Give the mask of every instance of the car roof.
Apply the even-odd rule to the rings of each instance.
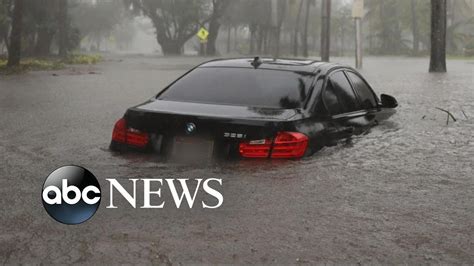
[[[314,73],[320,71],[324,73],[334,68],[343,66],[333,63],[323,62],[315,60],[303,59],[265,58],[258,58],[260,63],[257,68],[259,69],[282,70],[299,72],[303,72]],[[206,62],[197,67],[221,67],[250,68],[254,68],[253,62],[257,59],[255,58],[233,58],[229,59],[217,59]]]

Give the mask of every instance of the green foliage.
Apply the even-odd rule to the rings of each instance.
[[[12,1],[3,0],[1,1],[0,2],[0,43],[2,43],[3,42],[6,35],[7,35],[10,22],[10,18],[8,12],[11,4],[10,2]]]
[[[58,5],[56,0],[25,0],[25,6],[23,16],[23,38],[22,49],[25,54],[45,56],[49,54],[52,41],[58,29],[56,16]]]
[[[73,24],[76,25],[82,37],[87,37],[96,47],[98,50],[102,40],[109,37],[113,30],[122,22],[125,17],[124,4],[120,1],[116,1],[99,0],[95,1],[84,1],[71,7],[70,12]]]
[[[429,0],[365,0],[365,5],[367,12],[364,20],[369,29],[366,32],[366,38],[372,49],[368,52],[378,54],[410,54],[413,47],[414,32],[413,23],[416,22],[421,52],[427,54],[430,46],[430,27],[431,5]],[[471,26],[473,19],[473,2],[469,0],[447,0],[447,49],[449,54],[459,54],[467,43],[469,38],[469,32],[474,32]]]
[[[4,58],[0,58],[0,74],[4,74],[8,75],[13,74],[17,74],[29,71],[52,70],[56,70],[64,68],[67,65],[75,65],[88,64],[86,65],[96,64],[102,61],[103,59],[101,55],[95,55],[73,54],[66,59],[50,58],[26,58],[21,60],[20,66],[16,67],[7,67],[7,60]]]
[[[155,28],[156,32],[157,40],[161,47],[164,54],[181,54],[185,42],[192,38],[196,33],[200,26],[204,25],[209,19],[210,1],[196,0],[191,1],[187,0],[124,0],[128,5],[132,7],[136,14],[142,14],[150,18]]]
[[[90,55],[78,54],[74,54],[69,56],[68,57],[68,58],[61,61],[62,63],[69,64],[86,64],[90,65],[92,64],[96,64],[102,61],[103,59],[101,55]]]
[[[474,50],[474,39],[470,41],[465,47],[465,48],[470,50]]]
[[[55,70],[63,68],[64,64],[58,60],[39,59],[35,58],[22,59],[19,66],[11,68],[6,67],[7,64],[7,60],[0,59],[0,74],[15,74],[22,73],[27,71],[40,70]]]

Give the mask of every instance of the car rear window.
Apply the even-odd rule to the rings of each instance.
[[[169,88],[159,95],[159,99],[166,100],[235,105],[289,109],[294,108],[302,107],[309,93],[310,88],[313,75],[310,73],[262,69],[201,67],[192,71],[174,83]]]

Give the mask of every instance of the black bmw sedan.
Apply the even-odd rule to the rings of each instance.
[[[257,58],[249,58],[214,60],[199,65],[182,76],[147,101],[128,109],[123,117],[116,122],[113,132],[110,148],[115,151],[139,150],[155,152],[164,157],[188,157],[204,158],[208,157],[227,158],[233,157],[248,158],[298,158],[312,154],[323,147],[333,145],[356,134],[360,134],[394,114],[397,101],[391,96],[383,94],[379,98],[365,79],[353,68],[336,64],[317,61]]]

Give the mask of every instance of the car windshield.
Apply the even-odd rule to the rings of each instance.
[[[169,88],[159,95],[158,99],[164,100],[219,104],[237,105],[246,106],[291,109],[302,107],[310,91],[311,83],[313,75],[311,73],[277,70],[242,68],[229,68],[201,67],[192,71],[174,83]]]

